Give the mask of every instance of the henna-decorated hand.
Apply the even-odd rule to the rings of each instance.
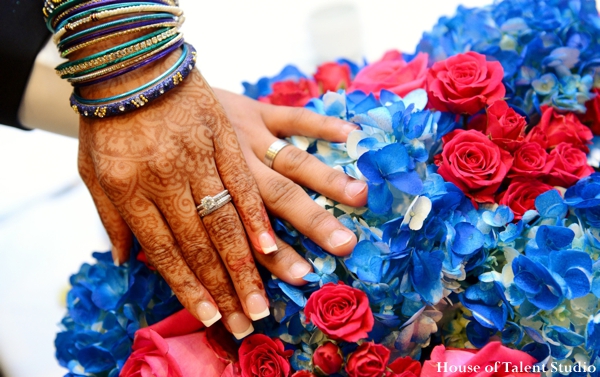
[[[288,146],[279,152],[271,170],[262,162],[268,148],[278,138],[299,135],[323,139],[335,142],[345,142],[349,133],[359,127],[332,117],[325,117],[305,109],[269,105],[220,89],[215,89],[215,93],[222,104],[231,123],[237,134],[248,165],[258,185],[263,201],[270,213],[288,221],[297,229],[330,253],[340,256],[350,254],[356,244],[355,235],[347,229],[331,214],[313,201],[298,184],[303,185],[339,202],[353,206],[361,206],[366,204],[367,196],[367,186],[364,182],[355,180],[343,173],[329,167],[310,154],[292,146]],[[278,277],[292,284],[301,284],[306,283],[301,278],[310,271],[310,265],[288,245],[278,239],[279,252],[267,255],[255,253],[256,259]]]
[[[186,308],[208,326],[222,316],[229,330],[240,339],[253,330],[249,317],[255,320],[268,314],[268,302],[261,279],[257,271],[246,235],[254,249],[270,252],[275,249],[275,239],[257,187],[238,144],[236,135],[212,91],[198,71],[194,71],[178,88],[140,110],[121,116],[99,120],[81,119],[80,130],[79,171],[91,193],[114,247],[113,256],[117,263],[126,261],[131,241],[131,229],[145,251],[148,259],[162,275]],[[171,65],[178,56],[171,56],[157,67],[140,70],[84,91],[83,95],[92,98],[111,96],[143,84]],[[234,201],[201,219],[195,209],[203,197],[221,192],[227,188]]]

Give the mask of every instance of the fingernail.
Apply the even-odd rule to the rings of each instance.
[[[245,337],[250,334],[254,331],[252,324],[248,318],[242,313],[237,312],[232,314],[228,317],[228,323],[231,330],[234,336],[239,340]]]
[[[354,234],[349,231],[341,230],[335,230],[330,237],[329,242],[331,246],[335,248],[343,245],[348,243],[354,238]]]
[[[118,267],[120,266],[120,261],[119,263],[118,255],[117,251],[113,248],[111,251],[112,256],[113,260],[115,266]]]
[[[296,262],[290,267],[289,271],[291,276],[296,279],[302,278],[308,274],[311,270],[311,268],[308,264],[301,262]]]
[[[252,320],[255,321],[266,317],[270,314],[268,306],[264,298],[261,294],[257,293],[253,293],[248,296],[246,300],[248,311]]]
[[[349,197],[353,198],[365,191],[367,187],[366,183],[362,181],[356,180],[357,181],[352,181],[347,184],[345,188],[345,192]]]
[[[204,301],[199,304],[198,309],[198,314],[203,324],[207,327],[211,326],[222,318],[222,315],[212,303]]]
[[[258,238],[259,243],[262,250],[264,254],[269,254],[278,250],[278,248],[274,239],[269,232],[265,232],[261,234],[260,234]]]
[[[359,129],[356,125],[349,123],[345,123],[343,127],[342,126],[342,131],[343,131],[347,134],[348,134],[353,131]]]

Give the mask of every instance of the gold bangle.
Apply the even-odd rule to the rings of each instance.
[[[53,28],[57,26],[64,17],[82,7],[102,1],[103,0],[91,0],[71,7],[67,9],[56,17],[53,21],[52,26]],[[177,6],[174,1],[170,0],[161,0],[168,6]]]
[[[69,31],[73,31],[80,26],[90,22],[124,14],[151,12],[163,12],[170,13],[178,17],[182,15],[183,11],[178,7],[159,5],[142,5],[138,6],[133,6],[114,9],[98,12],[80,19],[71,23],[69,23],[55,33],[53,40],[57,44],[63,35]]]
[[[164,45],[159,48],[148,53],[112,66],[105,68],[100,70],[80,77],[72,78],[67,79],[67,81],[73,84],[81,83],[87,81],[91,80],[116,71],[123,69],[140,62],[154,55],[159,53],[177,43],[183,38],[183,34],[181,32],[179,35]]]

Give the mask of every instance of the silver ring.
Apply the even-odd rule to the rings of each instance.
[[[222,207],[226,204],[232,200],[231,196],[227,189],[213,196],[207,196],[201,199],[201,203],[197,207],[198,213],[201,218],[217,210]]]
[[[268,166],[266,167],[272,168],[274,160],[278,153],[284,148],[290,145],[292,145],[285,140],[279,139],[278,140],[272,143],[268,149],[266,153],[264,159],[264,163]]]

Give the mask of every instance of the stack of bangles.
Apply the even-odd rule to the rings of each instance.
[[[91,118],[102,118],[126,113],[139,108],[159,97],[179,84],[190,74],[196,64],[196,52],[192,46],[184,42],[183,35],[179,30],[184,20],[183,13],[176,0],[45,0],[43,11],[47,26],[54,34],[54,40],[62,57],[66,57],[75,52],[98,43],[125,36],[132,36],[131,40],[94,54],[61,64],[56,67],[57,74],[75,87],[70,100],[71,106],[76,113]],[[107,98],[93,99],[84,98],[78,93],[78,88],[103,82],[132,71],[161,59],[177,49],[183,50],[181,56],[176,63],[156,78],[133,90]]]

